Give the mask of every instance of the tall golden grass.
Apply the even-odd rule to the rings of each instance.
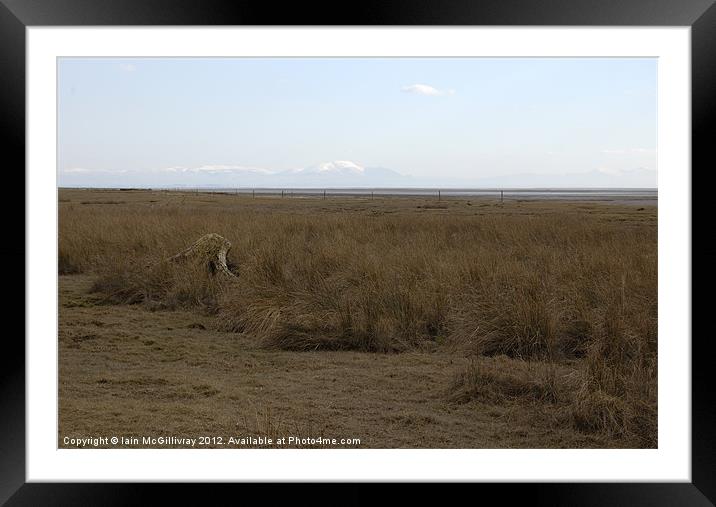
[[[246,333],[266,347],[292,350],[341,349],[381,352],[443,348],[468,356],[506,356],[524,360],[557,361],[578,357],[584,364],[581,380],[571,391],[573,423],[582,430],[636,435],[648,446],[656,445],[657,240],[655,227],[632,226],[584,214],[548,213],[529,215],[488,214],[479,216],[410,214],[286,213],[278,206],[271,212],[241,208],[227,212],[213,207],[156,207],[150,212],[129,206],[88,206],[64,204],[60,213],[59,273],[97,272],[96,290],[110,302],[141,303],[157,308],[190,307],[215,314],[220,329]],[[208,232],[220,233],[234,245],[228,259],[239,277],[226,283],[215,280],[204,270],[186,270],[161,262]],[[465,371],[455,385],[463,399],[485,378],[483,372]],[[531,383],[523,391],[549,397],[550,390]]]

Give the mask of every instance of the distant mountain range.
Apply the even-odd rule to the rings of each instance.
[[[139,187],[220,187],[224,188],[249,187],[301,188],[324,187],[391,187],[410,186],[413,178],[389,169],[377,167],[364,167],[350,161],[337,160],[299,169],[276,171],[253,167],[222,165],[209,165],[197,167],[171,167],[157,170],[137,171],[95,171],[78,168],[61,171],[59,177],[59,186],[114,187],[130,186]]]
[[[421,178],[404,175],[390,169],[381,167],[364,167],[351,161],[337,160],[304,168],[276,171],[253,167],[225,165],[208,165],[196,167],[172,167],[156,170],[114,171],[74,168],[59,172],[59,185],[69,187],[153,187],[270,188],[391,188],[429,187],[456,188],[582,188],[586,187],[657,188],[656,171],[640,168],[624,171],[597,170],[580,173],[554,174],[540,174],[528,173],[517,175],[469,179],[435,177]]]
[[[346,187],[396,187],[410,185],[412,177],[402,175],[395,171],[386,168],[376,167],[363,167],[351,161],[332,161],[301,169],[284,171],[274,174],[271,183],[280,187],[333,187],[337,186]]]

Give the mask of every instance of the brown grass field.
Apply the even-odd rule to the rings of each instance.
[[[287,198],[180,192],[60,189],[59,198],[59,447],[64,437],[108,436],[233,436],[359,438],[361,448],[653,448],[657,443],[657,207],[645,204],[506,200],[503,204],[486,198]],[[220,280],[205,269],[188,269],[163,261],[211,231],[230,240],[229,266],[239,277]]]

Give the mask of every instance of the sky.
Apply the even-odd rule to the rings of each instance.
[[[583,186],[656,186],[656,59],[534,58],[297,58],[116,59],[62,58],[58,63],[58,181],[61,186],[178,185],[190,175],[192,185],[211,184],[213,175],[238,178],[248,169],[255,178],[313,167],[333,161],[349,162],[361,168],[386,168],[409,177],[405,182],[478,186],[482,183],[532,181],[547,187],[576,182]]]

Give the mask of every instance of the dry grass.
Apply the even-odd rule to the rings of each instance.
[[[322,448],[320,444],[311,444],[312,440],[327,438],[325,426],[316,425],[310,413],[307,421],[300,421],[292,418],[288,419],[272,410],[270,406],[255,406],[246,413],[242,414],[236,425],[236,429],[240,435],[248,437],[270,439],[255,443],[249,442],[248,447],[273,448],[281,447],[302,448]],[[293,438],[293,442],[289,444],[289,438]],[[282,444],[281,439],[286,439]]]
[[[558,374],[555,364],[541,362],[535,363],[521,362],[517,367],[515,362],[507,360],[503,357],[479,361],[473,359],[462,369],[458,370],[448,392],[449,399],[458,403],[465,403],[475,400],[492,403],[499,402],[530,401],[552,403],[563,401],[569,396],[567,388],[571,383],[564,373]]]
[[[645,446],[656,446],[657,241],[654,210],[551,203],[506,203],[445,201],[436,209],[430,202],[407,199],[341,203],[312,200],[251,199],[243,197],[122,192],[124,201],[109,200],[98,192],[93,201],[80,191],[65,191],[60,206],[59,273],[89,272],[97,276],[93,289],[106,303],[141,303],[151,309],[193,309],[213,316],[218,329],[246,334],[267,350],[347,350],[373,352],[449,351],[459,357],[499,356],[545,366],[578,359],[578,376],[569,381],[544,375],[550,368],[537,368],[528,372],[508,371],[484,361],[458,373],[450,397],[452,401],[529,399],[547,403],[568,399],[575,429],[637,439]],[[228,259],[240,276],[230,283],[218,283],[205,269],[187,270],[161,262],[208,232],[217,232],[233,243]]]

